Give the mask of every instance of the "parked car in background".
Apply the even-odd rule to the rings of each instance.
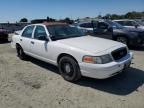
[[[109,20],[105,21],[95,22],[98,23],[94,25],[98,25],[94,27],[94,36],[100,37],[102,38],[111,39],[116,41],[121,42],[128,45],[142,45],[144,42],[144,30],[140,29],[132,28],[126,28],[117,23],[113,21],[107,21]]]
[[[10,33],[14,33],[16,31],[21,30],[27,25],[31,23],[0,23],[0,28],[2,28],[6,30]]]
[[[84,33],[89,34],[93,34],[93,30],[94,26],[97,26],[92,24],[96,24],[97,23],[87,22],[81,22],[79,23],[75,23],[74,25],[79,29],[83,31]]]
[[[134,20],[124,19],[126,20],[114,20],[114,22],[116,22],[120,24],[125,27],[130,28],[135,28],[144,29],[144,26],[136,21]]]
[[[4,41],[7,42],[8,40],[8,31],[4,29],[0,29],[0,41]]]
[[[94,78],[103,79],[111,77],[116,75],[128,68],[130,66],[132,58],[132,54],[129,50],[126,45],[115,41],[100,38],[91,36],[87,36],[80,30],[75,27],[72,27],[66,24],[60,23],[47,23],[43,24],[37,24],[26,26],[19,35],[14,35],[12,38],[12,47],[16,48],[18,56],[21,59],[25,59],[26,55],[28,55],[52,64],[58,66],[59,70],[60,73],[65,80],[70,81],[76,81],[82,77],[80,76],[85,76]]]
[[[134,19],[135,21],[139,23],[139,24],[144,26],[144,19]]]

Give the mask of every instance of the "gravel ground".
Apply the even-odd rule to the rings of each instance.
[[[68,82],[63,80],[61,76],[59,75],[58,70],[55,66],[48,64],[32,58],[26,61],[21,61],[16,55],[16,51],[10,47],[10,43],[1,43],[0,46],[0,108],[144,108],[144,47],[136,48],[131,51],[135,54],[133,62],[132,67],[124,73],[112,78],[104,80],[99,80],[88,78],[83,78],[76,84]]]

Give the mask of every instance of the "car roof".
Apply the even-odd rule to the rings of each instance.
[[[69,25],[67,23],[57,22],[43,22],[45,23],[32,24],[27,26],[35,25],[33,26],[38,25],[43,25],[47,26],[58,25]]]
[[[67,23],[57,22],[45,22],[43,23],[45,26],[58,25],[69,25]]]

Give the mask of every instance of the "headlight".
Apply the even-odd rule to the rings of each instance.
[[[96,56],[84,56],[82,61],[87,63],[100,64],[104,64],[112,62],[112,59],[110,55],[108,53],[107,55],[99,56],[94,57]]]

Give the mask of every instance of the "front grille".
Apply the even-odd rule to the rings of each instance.
[[[123,47],[123,48],[118,49],[114,51],[111,53],[114,59],[114,60],[118,60],[126,56],[128,52],[127,53],[127,48]]]

